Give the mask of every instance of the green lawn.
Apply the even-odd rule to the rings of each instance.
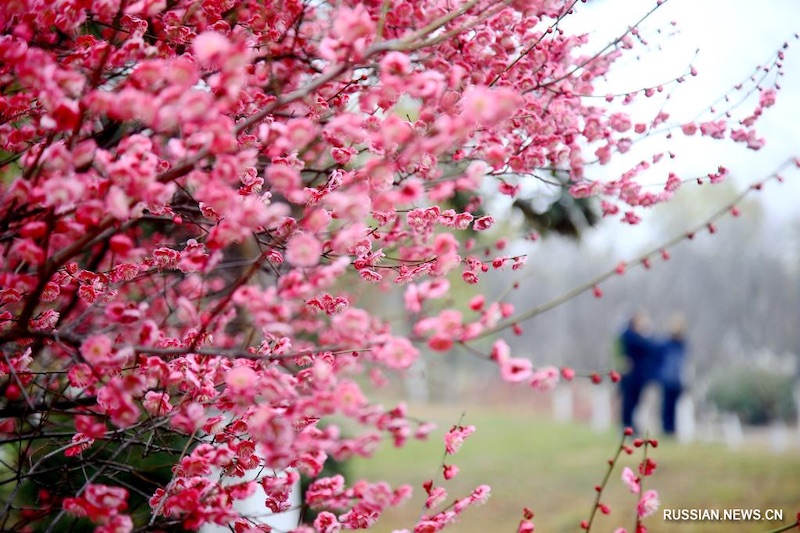
[[[468,408],[463,424],[477,425],[477,430],[452,460],[462,470],[455,479],[445,483],[451,499],[464,496],[476,485],[486,483],[492,487],[492,496],[486,506],[469,509],[451,530],[460,533],[515,532],[524,506],[535,510],[536,532],[576,532],[581,520],[588,517],[594,498],[594,486],[600,482],[620,438],[614,433],[597,434],[585,426],[550,422],[512,408]],[[765,510],[775,508],[784,510],[784,522],[791,522],[800,510],[800,454],[797,447],[782,455],[774,455],[764,448],[748,447],[732,452],[722,445],[706,444],[683,445],[665,440],[650,454],[658,463],[655,475],[646,479],[646,488],[658,489],[663,508],[717,509],[742,508]],[[402,449],[394,449],[387,442],[373,460],[359,460],[350,465],[350,475],[375,480],[384,479],[394,484],[409,483],[415,488],[414,501],[384,515],[375,531],[388,533],[396,529],[412,528],[421,511],[424,491],[419,487],[423,481],[435,476],[441,483],[440,462],[443,451],[443,432],[459,420],[462,411],[457,408],[424,408],[410,410],[412,414],[439,423],[439,428],[427,442],[412,442]],[[633,530],[636,497],[628,492],[619,478],[622,466],[630,466],[635,470],[641,455],[623,457],[620,467],[612,474],[604,502],[611,506],[612,513],[597,520],[593,531],[609,532],[620,526]],[[649,531],[686,533],[728,531],[732,530],[765,532],[778,526],[779,522],[664,522],[660,512],[646,520]]]

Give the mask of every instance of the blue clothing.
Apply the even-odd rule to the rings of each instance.
[[[623,332],[620,339],[623,353],[630,365],[626,375],[632,376],[632,378],[645,384],[650,381],[656,379],[658,371],[659,363],[657,353],[657,344],[652,340],[628,327]]]
[[[674,434],[676,429],[676,410],[678,400],[683,390],[683,368],[686,355],[686,344],[684,340],[679,338],[670,338],[659,345],[658,350],[658,380],[662,387],[663,394],[662,403],[662,426],[665,434]]]
[[[684,385],[682,380],[684,362],[686,355],[686,343],[681,339],[672,338],[662,343],[659,348],[658,380],[664,387],[673,388],[680,388]]]
[[[680,387],[669,387],[665,386],[663,390],[661,415],[662,421],[662,427],[665,434],[670,435],[674,434],[676,430],[677,404],[683,389]]]
[[[652,340],[636,331],[629,325],[620,336],[620,343],[623,355],[627,360],[629,366],[620,383],[622,410],[622,426],[634,428],[633,418],[643,390],[648,382],[656,378],[658,369],[658,356],[656,352],[656,343]]]

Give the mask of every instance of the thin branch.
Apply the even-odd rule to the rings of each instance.
[[[519,314],[504,321],[492,328],[485,330],[470,340],[477,340],[494,334],[535,317],[556,307],[592,289],[604,281],[617,275],[616,268],[612,268],[579,285],[559,296],[545,303]],[[692,235],[706,228],[712,223],[729,213],[732,207],[739,203],[746,196],[769,180],[778,178],[780,173],[795,162],[793,160],[787,160],[782,164],[766,178],[746,189],[733,200],[714,213],[703,222],[688,231],[684,232],[640,255],[630,262],[630,266],[636,266],[641,264],[650,257],[673,247],[686,239],[688,235]]]

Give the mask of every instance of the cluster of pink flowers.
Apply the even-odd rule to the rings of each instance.
[[[564,14],[558,2],[470,0],[461,6],[442,0],[319,3],[302,1],[14,0],[0,10],[0,342],[0,387],[10,404],[0,425],[1,436],[22,442],[47,436],[49,448],[27,447],[14,479],[36,483],[48,458],[62,454],[70,465],[49,500],[111,532],[133,529],[125,501],[139,496],[69,474],[99,463],[108,480],[137,467],[104,460],[108,448],[150,453],[154,446],[175,453],[171,480],[150,494],[150,526],[179,523],[192,530],[208,523],[257,527],[233,505],[262,487],[271,511],[284,510],[296,471],[317,478],[326,460],[370,455],[384,438],[401,447],[409,438],[425,438],[432,428],[408,416],[405,405],[385,407],[372,400],[371,387],[386,383],[386,373],[408,370],[426,350],[441,352],[501,330],[518,312],[508,303],[475,296],[464,311],[447,304],[456,284],[477,284],[488,269],[523,268],[525,256],[481,256],[476,240],[496,240],[501,214],[484,212],[486,190],[517,196],[527,175],[543,169],[567,175],[573,196],[603,196],[605,214],[635,225],[642,210],[668,198],[681,182],[672,176],[661,193],[646,191],[636,180],[663,157],[659,154],[608,183],[590,183],[583,172],[590,162],[605,163],[668,119],[666,112],[644,122],[585,100],[632,41],[587,59],[580,50],[589,37],[547,29]],[[323,532],[370,527],[384,509],[406,499],[407,489],[327,477],[315,481],[304,504],[324,508],[313,526]],[[498,340],[490,355],[503,379],[546,391],[575,372],[534,366]],[[775,100],[775,90],[764,89],[755,112],[733,130],[724,119],[684,125],[682,130],[762,146],[753,123]],[[411,334],[376,309],[370,295],[402,285]],[[484,486],[416,526],[415,533],[438,531],[466,508],[487,499],[489,487]],[[474,428],[460,426],[447,433],[447,452],[454,453]],[[360,431],[346,438],[334,420],[345,419]],[[214,468],[235,479],[231,485],[209,476]],[[445,493],[431,487],[429,508],[439,503]],[[162,438],[185,441],[186,449],[162,446]],[[443,464],[445,478],[456,476],[457,467]],[[255,469],[262,473],[246,482],[243,473]],[[722,167],[710,181],[725,177]]]
[[[130,516],[123,513],[127,508],[128,491],[120,487],[115,487],[98,484],[88,484],[81,496],[66,498],[63,503],[63,508],[68,512],[76,516],[87,518],[99,526],[94,530],[98,533],[113,533],[129,531],[134,527]]]
[[[511,383],[527,383],[533,388],[542,391],[552,390],[559,383],[561,376],[561,372],[558,368],[551,366],[535,369],[531,360],[523,357],[510,357],[511,349],[504,340],[498,340],[492,346],[491,359],[498,364],[501,376],[504,381]]]

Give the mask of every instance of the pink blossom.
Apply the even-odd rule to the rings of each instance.
[[[638,517],[643,518],[653,514],[657,511],[660,505],[660,502],[657,491],[653,490],[647,490],[642,496],[637,506]]]
[[[44,262],[45,256],[43,250],[30,239],[22,239],[15,242],[12,246],[10,256],[16,259],[20,262],[27,263],[35,266]]]
[[[485,303],[485,297],[482,295],[475,295],[469,302],[469,307],[474,311],[478,311],[482,309]]]
[[[724,138],[725,132],[727,128],[725,121],[721,120],[716,121],[711,121],[700,124],[700,130],[703,135],[711,137],[715,139],[720,139]]]
[[[480,485],[474,489],[470,496],[472,503],[479,504],[485,503],[488,499],[491,493],[491,488],[487,485]]]
[[[63,452],[66,457],[73,457],[79,455],[84,451],[92,447],[95,439],[87,437],[87,436],[81,433],[76,433],[72,438],[73,445],[69,447]],[[6,390],[6,395],[8,398],[8,387]]]
[[[586,198],[595,194],[597,194],[597,183],[587,182],[581,182],[583,183],[578,183],[570,187],[569,191],[572,196],[576,198]]]
[[[165,414],[171,411],[173,407],[169,402],[170,396],[165,392],[148,391],[145,395],[143,406],[146,412],[152,416],[157,416]]]
[[[518,93],[507,87],[492,89],[486,87],[474,86],[464,91],[462,102],[464,114],[468,120],[481,124],[492,125],[507,119],[518,109],[522,101]]]
[[[113,511],[119,511],[124,510],[128,507],[126,502],[128,495],[127,489],[122,488],[96,484],[92,484],[87,487],[84,493],[84,497],[87,503],[95,507]]]
[[[286,254],[286,259],[293,265],[299,267],[312,267],[319,263],[322,253],[322,244],[312,234],[300,232],[292,236],[287,243]]]
[[[559,381],[560,371],[555,367],[548,367],[535,371],[532,375],[529,382],[533,388],[543,391],[549,391],[555,388]]]
[[[770,107],[775,104],[777,94],[775,89],[769,88],[761,91],[759,95],[759,105],[764,108]]]
[[[139,0],[126,6],[125,11],[126,14],[141,15],[145,18],[153,16],[163,11],[166,7],[166,0]]]
[[[463,444],[464,440],[475,431],[475,427],[470,425],[471,426],[453,426],[449,432],[445,436],[446,452],[451,455],[457,453]]]
[[[430,491],[425,503],[425,507],[429,509],[433,509],[442,503],[447,497],[447,491],[442,487],[433,487]]]
[[[269,166],[265,173],[265,179],[267,183],[277,191],[284,194],[288,194],[298,189],[302,182],[300,177],[296,170],[285,164],[277,164]]]
[[[88,437],[93,438],[101,438],[105,436],[106,426],[100,419],[92,416],[82,415],[77,415],[75,421],[75,426],[78,431]]]
[[[639,480],[632,470],[628,467],[624,467],[622,474],[622,478],[623,482],[627,485],[630,491],[637,494],[640,492],[640,485]]]
[[[498,187],[499,193],[507,195],[513,198],[517,195],[521,187],[520,185],[513,186],[505,182],[501,182]]]
[[[431,337],[428,341],[428,345],[432,350],[441,352],[445,352],[450,350],[454,346],[454,341],[452,337],[445,333],[437,333]]]
[[[232,50],[232,45],[226,37],[215,31],[206,31],[196,36],[192,44],[192,49],[195,57],[200,63],[207,64],[218,61]]]
[[[346,8],[339,9],[334,20],[333,28],[335,33],[346,43],[354,43],[357,39],[364,38],[375,33],[375,24],[370,15],[362,4],[357,4],[354,9]]]
[[[454,478],[459,472],[458,466],[454,465],[443,465],[443,476],[445,480],[450,480]]]
[[[331,477],[319,478],[311,483],[307,490],[306,503],[310,505],[319,504],[332,499],[341,494],[344,489],[344,477],[338,474]]]
[[[367,399],[364,395],[360,387],[355,382],[348,380],[344,380],[339,382],[336,388],[337,406],[343,413],[350,415],[357,413],[367,404]]]
[[[130,200],[125,193],[123,189],[115,185],[110,187],[106,197],[106,209],[110,214],[119,220],[127,220],[130,216],[131,212],[130,205]]]
[[[97,528],[102,531],[127,533],[132,530],[132,522],[129,516],[120,514],[127,509],[127,503],[128,493],[126,489],[120,487],[116,487],[99,484],[88,484],[82,496],[66,498],[63,502],[63,509],[76,516],[85,517],[95,523],[105,525]]]
[[[340,533],[342,526],[333,514],[324,510],[316,516],[318,517],[314,521],[314,528],[320,533]]]
[[[600,164],[605,164],[610,161],[612,152],[612,148],[613,148],[611,144],[607,144],[600,147],[595,150],[595,154],[597,157]]]
[[[393,51],[386,54],[380,61],[380,66],[381,78],[403,77],[411,73],[411,63],[409,58],[405,53]]]
[[[756,132],[753,130],[738,129],[731,131],[731,137],[734,141],[739,142],[746,143],[749,148],[756,151],[765,145],[765,140],[762,138],[758,138]]]
[[[484,231],[489,229],[495,222],[494,218],[490,215],[487,215],[475,220],[473,224],[473,228],[477,231]]]
[[[498,339],[493,345],[491,353],[491,359],[495,361],[501,365],[505,364],[510,358],[510,348],[508,344],[502,339]]]
[[[500,363],[500,371],[502,379],[507,382],[514,383],[524,381],[530,378],[533,373],[532,368],[532,363],[529,359],[519,358],[508,358],[501,362]]]
[[[100,366],[119,365],[125,362],[128,358],[128,351],[118,351],[113,349],[113,342],[107,335],[94,335],[87,338],[81,346],[81,354],[85,361],[91,365]]]
[[[624,222],[631,225],[635,225],[639,223],[642,219],[633,211],[627,211],[622,218]]]
[[[205,413],[202,405],[196,402],[190,402],[181,406],[178,412],[170,420],[170,425],[177,430],[187,434],[191,434],[205,423]]]
[[[615,113],[609,116],[609,124],[614,131],[620,132],[624,132],[630,129],[632,124],[630,119],[627,114],[619,113]]]
[[[401,337],[392,337],[385,343],[377,346],[372,350],[376,358],[390,368],[399,369],[405,369],[411,366],[419,356],[419,352],[408,339]]]
[[[671,192],[676,191],[683,184],[678,176],[671,172],[668,174],[668,179],[665,185],[665,190]]]
[[[435,533],[441,530],[444,526],[432,520],[423,519],[415,525],[414,529],[414,533]]]
[[[225,379],[228,389],[234,396],[241,397],[252,397],[255,391],[253,390],[258,378],[256,372],[248,366],[237,366],[228,371]]]

